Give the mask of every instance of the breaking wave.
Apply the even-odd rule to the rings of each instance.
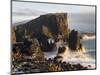
[[[57,54],[63,57],[63,60],[61,61],[65,61],[69,63],[76,64],[80,63],[82,65],[88,67],[88,65],[91,65],[90,69],[94,68],[93,69],[95,68],[95,59],[92,58],[88,53],[87,48],[86,50],[83,46],[82,49],[83,50],[75,51],[71,51],[68,47],[67,45],[66,48],[66,49],[64,53],[61,54]],[[56,50],[52,52],[47,52],[44,54],[48,57],[46,58],[52,58],[56,56],[57,52],[57,50]]]
[[[60,41],[56,44],[56,48],[53,48],[55,49],[51,52],[45,52],[45,54],[47,57],[48,58],[52,58],[56,56],[56,55],[62,56],[63,58],[62,62],[63,61],[66,61],[67,62],[76,64],[79,63],[83,65],[84,66],[88,67],[88,65],[91,65],[90,69],[94,69],[95,67],[95,57],[92,56],[95,56],[95,50],[93,45],[91,48],[90,43],[88,45],[88,41],[94,42],[93,41],[88,39],[93,39],[96,37],[94,36],[90,36],[92,37],[86,36],[84,36],[83,40],[87,40],[83,43],[82,42],[83,45],[81,50],[76,50],[74,51],[69,49],[68,45],[66,43],[66,45],[61,41]],[[66,48],[65,52],[58,54],[57,54],[58,52],[58,48],[61,46],[67,47]],[[85,45],[89,46],[89,48],[85,46]]]
[[[72,63],[75,63],[73,64],[78,63],[79,63],[85,66],[91,65],[91,68],[95,68],[95,61],[92,57],[91,59],[91,56],[88,55],[86,50],[83,46],[83,49],[78,51],[73,52],[69,49],[68,48],[67,46],[66,49],[66,50],[64,54],[62,54],[63,58],[63,62],[64,61]]]
[[[83,40],[88,40],[95,39],[96,36],[95,35],[91,36],[85,35],[83,36]]]

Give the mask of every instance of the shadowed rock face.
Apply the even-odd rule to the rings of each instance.
[[[63,13],[57,13],[55,14],[49,14],[40,16],[42,23],[42,24],[46,26],[52,34],[52,35],[56,35],[57,36],[59,34],[63,34],[67,33],[68,26],[67,21],[67,14]]]
[[[51,37],[52,37],[56,39],[60,33],[62,36],[63,36],[67,34],[68,27],[67,18],[67,14],[65,13],[57,13],[53,14],[50,14],[42,15],[39,17],[26,23],[26,24],[17,25],[16,28],[16,32],[15,30],[16,36],[16,41],[19,42],[23,42],[25,36],[30,36],[31,38],[35,38],[34,37],[38,39],[39,43],[41,44],[44,49],[45,47],[45,51],[47,49],[51,49],[51,47],[50,47],[48,42],[47,39]]]
[[[78,50],[80,47],[80,36],[78,32],[79,31],[72,30],[70,34],[69,33],[69,38],[68,42],[69,44],[69,48],[72,50]]]

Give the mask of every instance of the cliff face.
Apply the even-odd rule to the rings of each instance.
[[[17,31],[19,35],[21,36],[26,34],[30,35],[29,34],[35,35],[33,36],[38,36],[35,34],[39,33],[38,34],[42,33],[45,35],[43,36],[51,37],[58,36],[58,34],[62,34],[63,35],[67,33],[68,27],[67,18],[67,14],[65,13],[56,13],[54,14],[50,14],[42,15],[39,17],[35,19],[30,21],[30,22],[27,23],[22,25],[19,25],[15,28],[17,28]],[[20,32],[22,35],[19,34]]]
[[[59,34],[63,35],[67,33],[68,27],[67,18],[67,14],[63,13],[58,13],[54,14],[49,14],[40,16],[41,22],[42,20],[42,25],[46,26],[51,33],[52,35],[56,35],[57,36]]]
[[[34,38],[34,37],[38,39],[39,43],[41,44],[44,49],[51,49],[49,45],[47,40],[48,38],[52,38],[56,39],[57,38],[59,34],[63,36],[64,39],[64,37],[67,33],[68,29],[67,16],[67,14],[65,13],[56,13],[54,14],[50,14],[42,15],[39,17],[24,24],[23,24],[16,26],[16,32],[15,30],[16,36],[16,41],[18,42],[22,42],[24,41],[24,37],[27,36],[32,37],[30,38]]]

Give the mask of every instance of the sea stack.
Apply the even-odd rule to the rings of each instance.
[[[69,35],[68,43],[69,49],[73,50],[74,51],[79,50],[81,48],[82,44],[80,42],[80,35],[78,31],[72,30]]]

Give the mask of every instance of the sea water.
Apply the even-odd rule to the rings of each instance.
[[[79,63],[87,67],[88,66],[90,65],[91,66],[90,69],[95,69],[96,67],[96,43],[95,38],[91,38],[91,36],[89,40],[89,38],[87,39],[85,39],[81,40],[81,42],[85,50],[86,51],[81,51],[77,52],[79,51],[73,52],[71,50],[67,49],[68,46],[66,44],[66,52],[63,54],[63,58],[64,56],[63,61],[64,61],[72,63]],[[56,47],[52,52],[46,52],[44,53],[47,58],[52,58],[56,56],[58,51],[57,51]]]

